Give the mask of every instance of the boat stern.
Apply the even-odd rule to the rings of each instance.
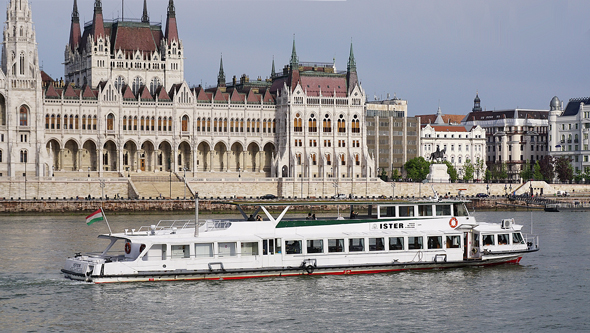
[[[104,260],[99,259],[81,255],[77,254],[75,257],[71,257],[67,259],[62,270],[61,270],[65,277],[74,280],[92,282],[91,277],[95,269],[99,269],[99,268],[104,262]]]

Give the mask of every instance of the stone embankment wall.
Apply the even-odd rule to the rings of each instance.
[[[80,179],[72,180],[61,180],[48,178],[40,180],[32,180],[24,181],[24,179],[16,180],[0,181],[0,199],[27,199],[54,198],[67,199],[79,197],[84,198],[89,196],[97,198],[103,196],[113,198],[117,196],[126,198],[130,196],[130,188],[128,179],[123,178],[105,179],[101,180],[97,178]]]

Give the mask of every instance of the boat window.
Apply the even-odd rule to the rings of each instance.
[[[408,237],[408,248],[409,250],[416,249],[423,249],[423,238],[421,237]]]
[[[244,256],[255,256],[259,254],[258,247],[258,242],[242,242],[241,245],[241,255]]]
[[[499,234],[498,237],[498,245],[508,245],[509,243],[509,234]]]
[[[438,216],[442,216],[447,215],[447,216],[451,215],[451,206],[449,205],[436,205],[436,215]]]
[[[484,246],[488,246],[495,245],[494,236],[495,235],[482,235],[483,239],[483,244]]]
[[[521,233],[513,233],[513,244],[523,244],[525,243]]]
[[[468,211],[464,204],[465,203],[455,203],[454,205],[453,203],[454,212],[454,216],[468,216]]]
[[[171,248],[171,255],[172,259],[189,258],[190,258],[190,254],[189,245],[172,245]]]
[[[460,236],[456,235],[454,236],[446,236],[446,248],[459,248],[460,246]]]
[[[307,253],[323,253],[323,240],[307,240]]]
[[[302,249],[301,245],[302,241],[300,240],[292,240],[288,241],[285,241],[286,253],[287,254],[300,254],[302,253]]]
[[[349,239],[349,252],[359,252],[364,251],[364,238],[353,238]]]
[[[419,216],[433,216],[432,205],[419,205],[418,208]]]
[[[478,247],[480,246],[479,240],[480,238],[478,233],[474,233],[473,236],[473,246]]]
[[[428,249],[438,249],[442,248],[442,236],[428,236]]]
[[[151,260],[151,261],[156,260],[164,260],[166,259],[165,254],[166,245],[164,244],[153,244],[146,254],[143,258],[144,261]]]
[[[396,217],[395,206],[390,206],[388,207],[380,207],[380,217]]]
[[[275,253],[280,254],[281,252],[281,240],[282,239],[279,238],[275,239],[276,249]],[[272,240],[269,240],[271,243],[272,246]]]
[[[344,250],[344,239],[328,239],[328,252],[343,252]]]
[[[401,217],[405,217],[414,216],[414,207],[413,205],[411,206],[399,206],[399,216]]]
[[[389,249],[390,251],[395,250],[403,250],[404,248],[404,241],[403,237],[390,237],[389,240]]]
[[[198,257],[213,257],[213,244],[211,243],[206,243],[204,244],[195,244],[195,256]]]
[[[227,242],[225,243],[219,243],[218,245],[219,251],[218,251],[220,256],[236,256],[236,243],[234,242]]]
[[[384,242],[384,238],[369,238],[369,251],[384,251],[385,249]]]

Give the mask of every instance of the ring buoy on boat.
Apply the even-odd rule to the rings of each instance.
[[[308,274],[312,274],[313,273],[315,268],[314,267],[313,265],[307,265],[305,268],[305,269]]]
[[[131,244],[130,242],[126,242],[125,245],[125,252],[126,254],[130,254],[131,250]]]
[[[140,254],[141,253],[145,250],[146,246],[145,244],[141,244],[139,250]]]
[[[478,249],[476,248],[472,248],[471,253],[472,251],[472,255],[476,255],[478,253]]]
[[[453,228],[457,227],[458,223],[458,221],[456,217],[452,217],[449,222],[450,227]]]

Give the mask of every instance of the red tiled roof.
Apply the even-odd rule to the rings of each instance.
[[[96,96],[92,90],[89,85],[86,85],[83,89],[82,97],[85,98],[96,98]]]
[[[463,126],[448,126],[430,125],[435,131],[440,132],[467,132],[466,128]],[[424,128],[426,126],[425,124]]]
[[[196,97],[197,101],[210,101],[211,99],[212,98],[208,97],[203,88],[199,86],[193,92]]]
[[[46,73],[47,72],[42,71],[41,70],[41,74],[42,82],[45,83],[51,83],[55,81]]]
[[[335,77],[316,76],[312,76],[302,75],[300,80],[303,89],[307,91],[308,96],[320,96],[320,89],[323,96],[333,96],[335,91],[337,97],[343,97],[347,96],[347,91],[346,78],[341,76]]]
[[[158,50],[158,41],[155,40],[151,28],[147,26],[143,27],[130,27],[122,26],[115,29],[113,38],[114,42],[114,50],[130,51],[134,52],[138,50],[143,52],[147,52],[151,53]]]
[[[231,95],[231,102],[244,102],[245,96],[241,94],[236,90],[234,89]]]
[[[443,116],[442,114],[443,121],[448,124],[449,122],[457,124],[461,123],[462,121],[466,116],[464,115],[454,115],[444,114]],[[434,123],[438,115],[434,114],[430,114],[432,115],[418,115],[414,117],[420,118],[420,120],[421,124],[425,124]]]
[[[160,86],[156,92],[156,94],[154,95],[158,96],[158,100],[169,101],[171,101],[171,99],[163,86]]]
[[[47,98],[60,98],[61,96],[52,84],[49,84],[45,94],[46,99]]]
[[[66,98],[77,98],[79,97],[79,93],[76,93],[76,92],[72,85],[68,85],[65,91],[64,96]]]
[[[221,89],[217,88],[216,92],[215,93],[214,101],[220,102],[223,101],[227,101],[227,96],[224,95],[227,95],[223,93],[222,94]]]
[[[267,90],[264,95],[263,100],[264,103],[273,103],[275,102],[273,97],[269,92],[268,90]]]
[[[175,17],[169,17],[167,18],[166,27],[166,37],[168,44],[169,46],[173,40],[179,40],[178,33],[177,23]]]
[[[149,90],[146,86],[142,86],[139,92],[140,100],[145,101],[153,101],[154,99],[152,95],[150,94]]]
[[[123,99],[132,100],[136,99],[132,91],[130,86],[126,85],[121,89],[124,91],[123,95]]]
[[[249,103],[260,103],[260,101],[261,95],[259,94],[254,93],[251,89],[249,93],[248,92],[247,101]]]

